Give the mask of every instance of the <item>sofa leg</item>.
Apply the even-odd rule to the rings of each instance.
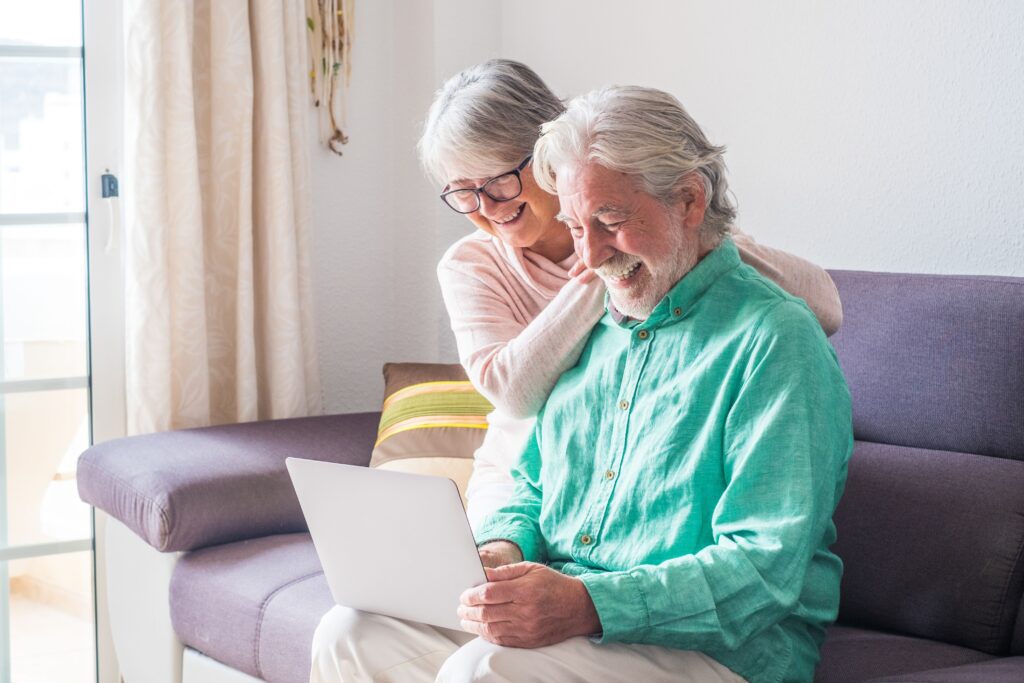
[[[107,517],[105,528],[107,598],[114,646],[124,683],[181,683],[183,646],[170,625],[169,588],[172,570],[181,553],[161,553],[147,544],[117,519]]]

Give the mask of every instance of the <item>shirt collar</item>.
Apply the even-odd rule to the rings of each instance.
[[[739,266],[741,262],[738,251],[731,238],[725,238],[720,245],[701,259],[695,267],[683,276],[655,307],[648,319],[640,323],[647,327],[659,326],[665,320],[677,320],[685,317],[688,312],[721,275]],[[606,300],[607,311],[615,323],[623,327],[634,327],[640,322],[623,314],[616,309],[608,296]]]

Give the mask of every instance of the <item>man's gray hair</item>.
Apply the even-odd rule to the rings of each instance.
[[[457,178],[483,178],[512,169],[531,153],[539,135],[541,125],[559,116],[565,109],[562,102],[533,70],[518,62],[502,59],[493,59],[467,69],[448,79],[437,92],[429,111],[418,147],[421,162],[426,172],[442,183]]]
[[[594,162],[612,170],[635,176],[644,190],[666,205],[674,204],[680,197],[682,178],[695,171],[704,188],[707,203],[702,231],[715,245],[728,233],[735,219],[736,207],[729,193],[722,147],[713,145],[675,97],[660,90],[634,86],[608,86],[573,99],[563,114],[542,127],[542,135],[535,145],[533,163],[534,177],[540,186],[551,193],[555,192],[556,170],[566,165]]]

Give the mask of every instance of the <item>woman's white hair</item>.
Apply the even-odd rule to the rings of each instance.
[[[729,193],[722,147],[713,145],[675,97],[660,90],[635,86],[608,86],[570,100],[565,113],[542,127],[542,134],[534,149],[533,170],[537,184],[551,193],[555,192],[557,168],[595,162],[609,169],[635,176],[644,190],[668,206],[678,201],[685,185],[682,181],[688,174],[695,173],[703,186],[707,205],[701,231],[716,244],[728,233],[735,219],[736,207]]]
[[[555,118],[565,110],[563,103],[532,69],[518,62],[501,59],[493,59],[467,69],[448,79],[435,95],[418,146],[421,163],[428,174],[442,184],[454,179],[487,177],[512,169],[531,153],[539,135],[541,125]]]

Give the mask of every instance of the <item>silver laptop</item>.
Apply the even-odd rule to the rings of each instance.
[[[457,487],[450,479],[287,457],[286,464],[335,603],[352,608],[453,629],[462,629],[456,612],[462,591],[487,581]]]

